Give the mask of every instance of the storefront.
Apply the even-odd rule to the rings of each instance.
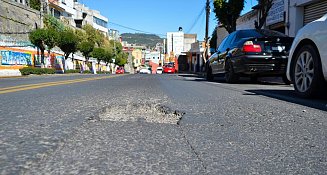
[[[327,13],[327,0],[322,0],[324,1],[320,1],[304,6],[304,17],[303,24],[305,25],[315,20],[320,18],[321,17],[325,14]]]

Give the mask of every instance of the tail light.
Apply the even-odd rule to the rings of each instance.
[[[243,46],[243,52],[262,52],[261,46],[259,44],[255,44],[251,41],[246,41]]]

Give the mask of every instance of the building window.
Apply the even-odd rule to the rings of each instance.
[[[98,25],[102,26],[103,27],[107,27],[107,22],[103,20],[96,17],[93,17],[93,22],[97,24]]]
[[[61,13],[61,12],[55,9],[53,9],[53,16],[58,19],[60,19]]]

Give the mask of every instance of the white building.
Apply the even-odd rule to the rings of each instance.
[[[321,17],[325,14],[327,13],[327,0],[285,0],[285,3],[284,10],[286,13],[285,25],[286,27],[286,34],[287,34],[291,36],[295,36],[298,30],[304,26],[304,25]]]
[[[167,35],[167,53],[171,54],[169,53],[173,52],[174,54],[175,55],[181,55],[184,50],[184,32],[182,31],[178,31],[180,32],[168,32]]]
[[[327,0],[274,0],[271,8],[267,17],[266,22],[263,28],[274,30],[281,32],[292,37],[293,37],[297,34],[298,30],[302,28],[306,24],[315,20],[321,17],[327,13]],[[254,29],[254,22],[258,20],[258,13],[255,6],[253,10],[241,16],[237,21],[237,30],[244,29]],[[219,27],[217,31],[217,45],[219,45],[224,38],[229,33],[223,28]]]
[[[101,15],[99,11],[94,10],[90,9],[83,4],[81,4],[77,2],[75,2],[76,16],[75,21],[78,21],[76,25],[80,25],[82,26],[88,24],[92,26],[100,31],[106,36],[108,37],[108,27],[107,29],[108,22],[108,18],[105,17]]]
[[[112,29],[108,29],[108,34],[109,40],[121,41],[120,40],[120,35],[118,30]]]

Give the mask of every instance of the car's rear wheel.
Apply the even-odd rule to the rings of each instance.
[[[209,81],[213,81],[214,79],[214,77],[212,73],[212,68],[210,67],[208,67],[206,73],[206,80]]]
[[[234,72],[234,70],[232,62],[229,60],[227,60],[226,65],[225,79],[227,83],[236,83],[239,79],[239,75]]]
[[[320,58],[316,51],[316,50],[313,46],[309,45],[304,45],[299,51],[296,56],[295,59],[292,72],[292,79],[294,83],[294,88],[297,93],[298,94],[303,97],[307,98],[309,97],[313,97],[319,95],[322,91],[325,84],[323,77]]]

